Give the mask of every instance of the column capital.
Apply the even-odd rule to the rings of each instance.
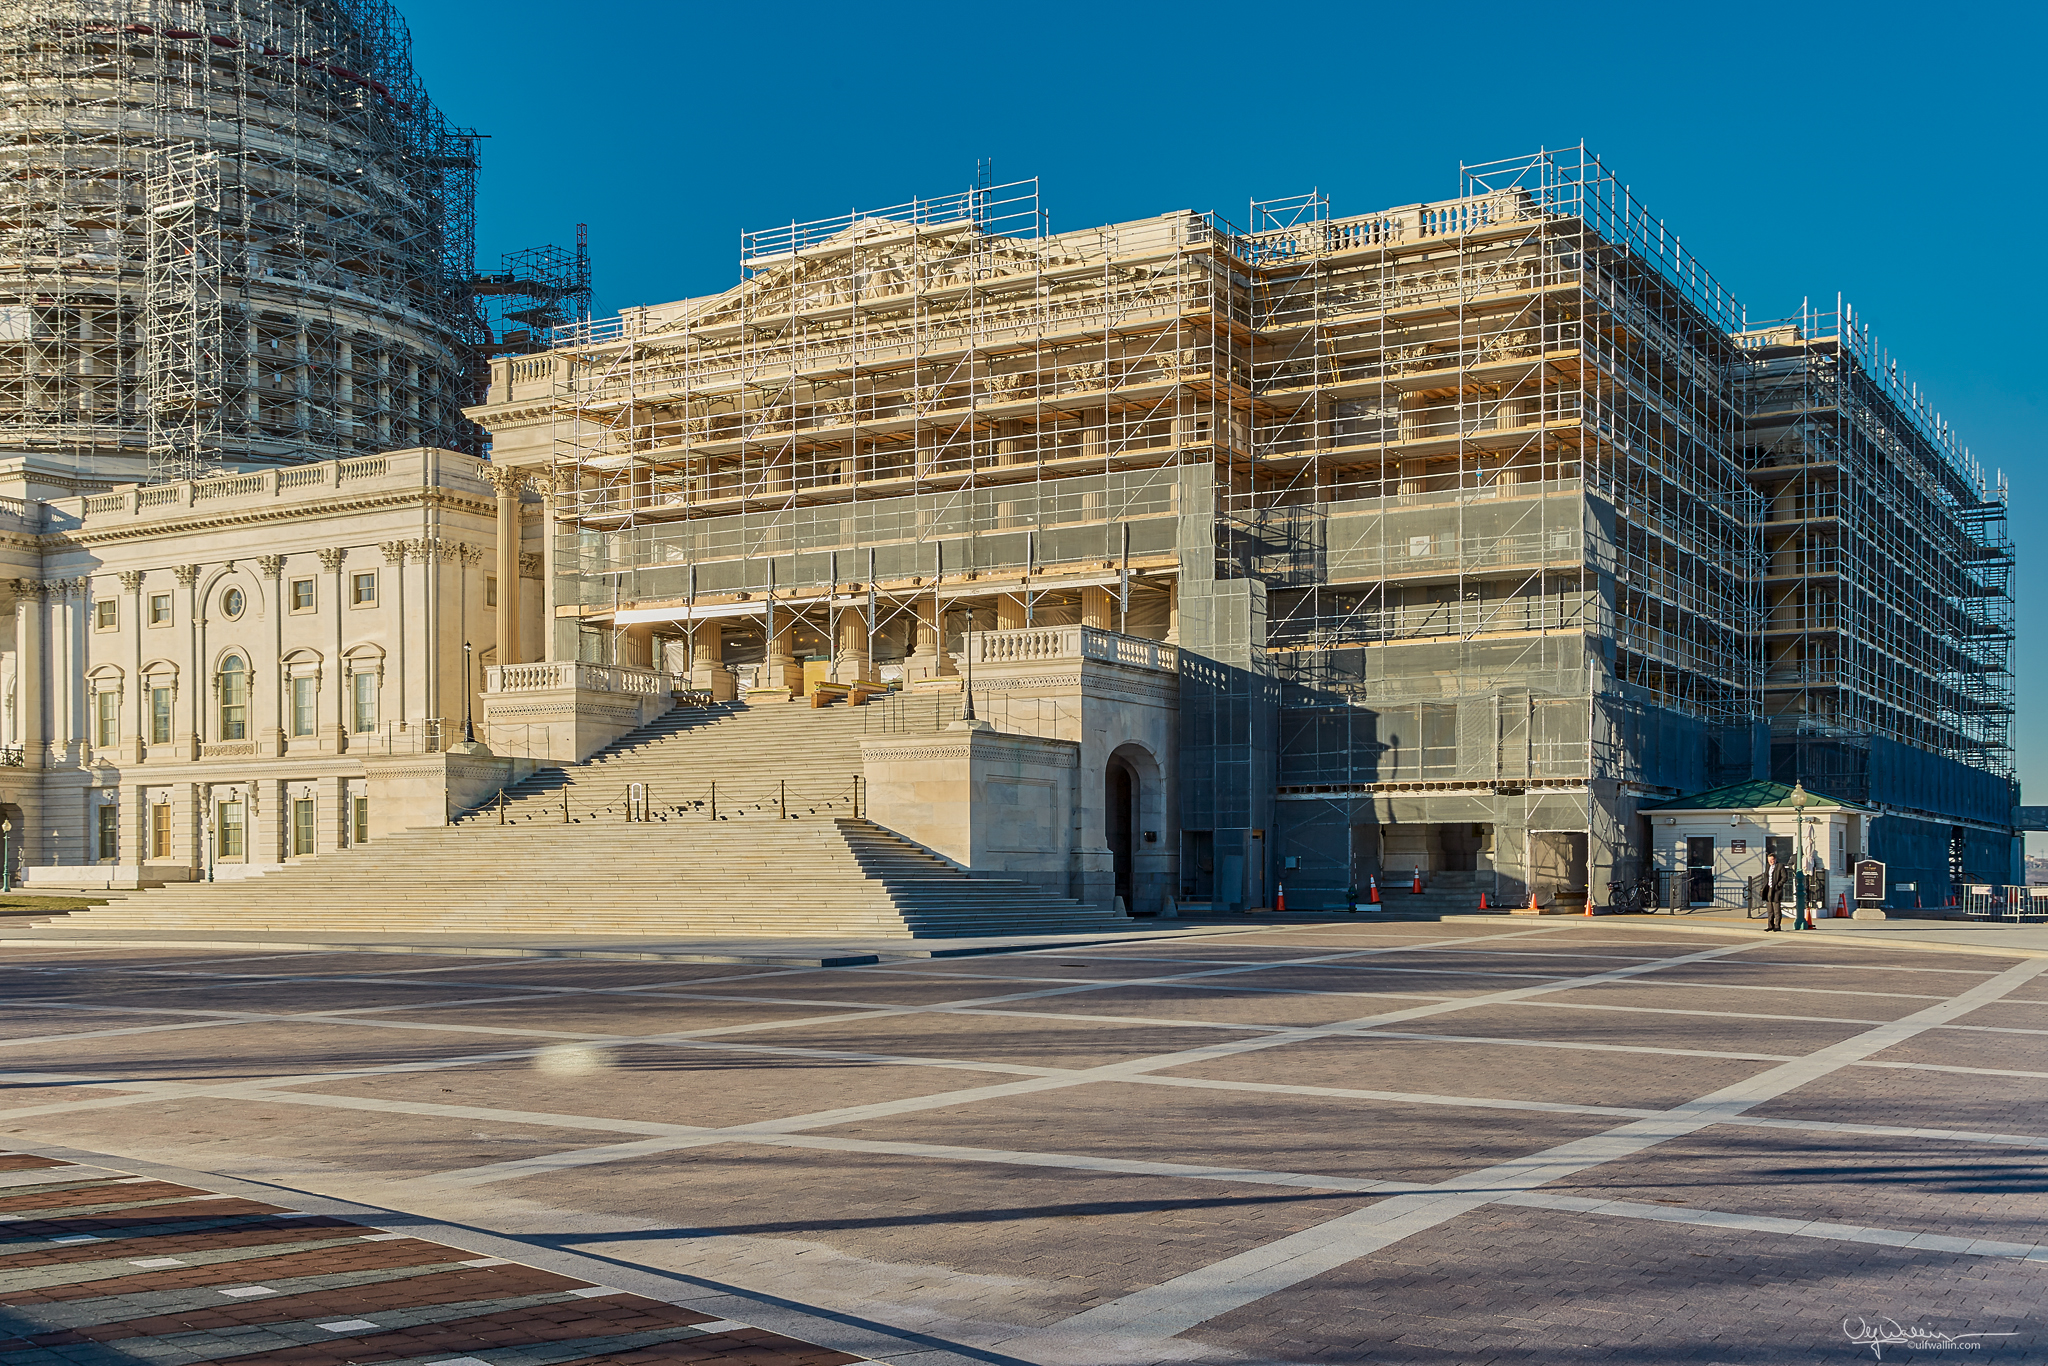
[[[262,575],[268,578],[275,579],[281,576],[285,557],[275,554],[259,556],[257,562]]]
[[[201,566],[194,564],[174,566],[173,573],[178,583],[182,586],[190,587],[195,584],[201,571]]]
[[[516,499],[531,477],[528,471],[514,467],[487,464],[481,472],[492,485],[498,497]]]
[[[323,568],[330,572],[335,572],[341,568],[345,552],[342,548],[330,548],[320,548],[316,553]]]
[[[17,579],[11,580],[18,606],[26,602],[46,598],[49,593],[49,585],[40,579]]]
[[[411,543],[402,540],[379,542],[379,549],[386,564],[393,566],[402,566],[408,557]]]
[[[119,572],[118,579],[122,588],[127,591],[132,592],[139,591],[144,581],[145,576],[144,571],[130,570]]]

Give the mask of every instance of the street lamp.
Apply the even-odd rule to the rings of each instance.
[[[464,641],[463,646],[465,665],[465,743],[474,744],[476,739],[474,732],[473,717],[473,647],[470,641]]]
[[[0,892],[11,892],[12,855],[10,846],[13,823],[11,818],[0,817]]]
[[[1793,924],[1794,930],[1807,928],[1804,918],[1807,899],[1806,878],[1806,821],[1805,810],[1813,799],[1803,786],[1803,781],[1797,781],[1788,798],[1788,803],[1795,811],[1795,857],[1794,879],[1795,901]]]

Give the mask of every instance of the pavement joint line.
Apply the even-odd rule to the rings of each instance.
[[[1512,989],[1490,995],[1342,1021],[1333,1026],[1313,1026],[1075,1070],[1064,1075],[844,1107],[723,1128],[716,1132],[729,1136],[795,1132],[1043,1091],[1135,1076],[1326,1035],[1338,1028],[1353,1029],[1379,1022],[1417,1018],[1594,982],[1636,976],[1668,965],[1744,951],[1749,945],[1721,946],[1648,964],[1633,964],[1587,977]],[[562,1161],[545,1157],[493,1164],[471,1170],[473,1177],[460,1172],[440,1173],[436,1185],[475,1185],[564,1169]],[[575,1167],[609,1162],[610,1147],[575,1150]],[[676,1139],[676,1148],[704,1146],[717,1140],[693,1133]],[[632,1157],[651,1156],[647,1142],[612,1146],[629,1150]]]
[[[2048,956],[2016,965],[1950,999],[1827,1046],[1807,1056],[1714,1091],[1663,1114],[1449,1179],[1427,1193],[1397,1196],[1084,1311],[1048,1330],[1054,1346],[1074,1338],[1156,1344],[1201,1324],[1503,1198],[1596,1168],[1735,1116],[1945,1021],[2003,996],[2048,970]]]
[[[345,1219],[401,1237],[415,1237],[479,1255],[501,1255],[520,1264],[587,1282],[608,1292],[632,1294],[769,1331],[868,1360],[917,1362],[919,1366],[1035,1366],[1029,1360],[946,1338],[688,1273],[659,1271],[604,1255],[533,1242],[479,1228],[277,1184],[53,1145],[20,1150],[55,1159],[107,1165],[189,1185],[217,1187],[221,1197],[305,1206],[305,1214]],[[418,1360],[450,1360],[438,1355]]]
[[[1945,1251],[1965,1255],[2009,1258],[2048,1262],[2048,1249],[2039,1244],[1968,1238],[1827,1221],[1763,1216],[1698,1207],[1674,1207],[1623,1200],[1564,1196],[1537,1192],[1522,1192],[1499,1199],[1498,1204],[1640,1220],[1884,1246]]]

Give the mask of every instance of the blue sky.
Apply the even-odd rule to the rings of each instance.
[[[2048,719],[2028,703],[2048,667],[2048,556],[2034,553],[2033,530],[2048,525],[2048,475],[2041,463],[2048,277],[2041,264],[2048,195],[2040,158],[2043,12],[2038,6],[1744,5],[1048,5],[537,3],[403,0],[424,82],[452,120],[489,132],[480,213],[480,259],[590,231],[600,312],[720,289],[734,280],[740,231],[967,188],[978,158],[992,158],[998,181],[1036,175],[1055,231],[1193,207],[1245,222],[1247,201],[1322,188],[1337,215],[1456,194],[1458,165],[1585,141],[1760,320],[1845,295],[1988,467],[2007,472],[2020,557],[2020,762],[2029,800],[2048,803]]]

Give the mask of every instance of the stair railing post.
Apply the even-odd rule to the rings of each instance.
[[[570,823],[570,814],[568,786],[566,780],[562,792],[562,812],[564,824]]]
[[[506,799],[504,790],[502,788],[498,794],[499,820],[501,826],[505,824]]]
[[[778,820],[787,819],[786,800],[786,779],[781,779],[779,783],[778,808]]]
[[[717,818],[716,785],[714,780],[710,787],[709,817],[714,823]]]

